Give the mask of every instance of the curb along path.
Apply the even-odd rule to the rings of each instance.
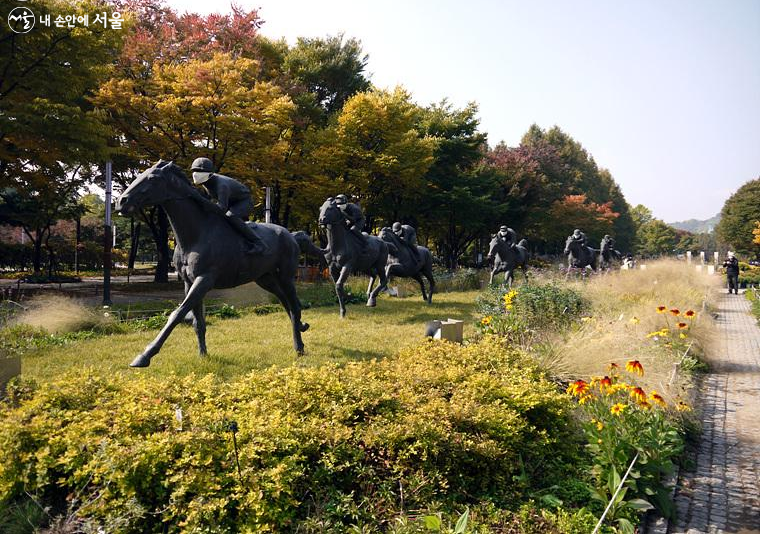
[[[743,295],[724,295],[718,303],[719,352],[711,357],[711,373],[703,380],[699,394],[702,406],[703,432],[701,436],[693,469],[681,473],[676,492],[677,519],[669,525],[668,532],[674,534],[719,533],[760,534],[760,329],[750,311],[749,303]]]

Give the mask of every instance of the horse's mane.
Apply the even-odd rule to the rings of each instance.
[[[192,184],[181,168],[172,161],[159,160],[153,167],[161,170],[163,176],[170,178],[173,185],[177,185],[186,191],[189,198],[196,202],[202,207],[211,205],[216,206],[211,200],[202,194]],[[167,174],[165,174],[166,171],[171,171]]]

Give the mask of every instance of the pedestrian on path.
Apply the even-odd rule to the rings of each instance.
[[[733,252],[729,251],[727,259],[724,261],[723,266],[726,270],[728,285],[728,293],[731,294],[733,288],[734,293],[738,294],[739,263]]]

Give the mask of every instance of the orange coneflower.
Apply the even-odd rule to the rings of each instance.
[[[635,387],[630,391],[630,396],[639,403],[646,402],[646,395],[643,389],[639,387]]]
[[[605,376],[599,380],[599,385],[601,390],[608,388],[612,386],[612,380],[609,376]]]
[[[627,361],[625,369],[629,372],[638,374],[639,376],[643,376],[644,371],[641,363],[637,360]]]
[[[661,305],[656,308],[657,313],[661,314],[666,312],[668,307]]]
[[[645,398],[644,400],[637,402],[638,406],[645,410],[649,410],[653,407],[652,406]]]
[[[662,406],[666,405],[664,398],[655,391],[654,390],[650,392],[650,399],[654,402]]]
[[[610,409],[611,414],[618,416],[620,416],[627,406],[621,403],[615,403]]]
[[[580,397],[586,394],[589,390],[589,384],[582,380],[577,380],[569,385],[566,391],[571,395]]]
[[[676,324],[679,329],[684,329],[688,327],[688,324],[684,322],[680,322]]]
[[[608,371],[612,371],[615,370],[619,368],[619,366],[617,363],[613,362],[612,362],[608,365],[607,369]]]
[[[685,317],[689,319],[693,319],[696,315],[696,313],[692,310],[687,310],[684,314]]]
[[[672,308],[674,309],[670,309],[670,313],[674,316],[676,316],[676,317],[680,315],[680,310],[676,308]]]

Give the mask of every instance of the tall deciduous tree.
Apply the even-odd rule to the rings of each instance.
[[[736,251],[747,254],[757,253],[758,249],[754,243],[752,231],[756,221],[760,220],[760,178],[744,183],[725,203],[721,212],[721,219],[716,228],[716,232],[720,240]]]
[[[676,248],[678,236],[675,229],[658,219],[652,219],[642,224],[638,229],[637,234],[638,252],[645,255],[654,256],[671,253]]]
[[[584,195],[568,195],[560,200],[554,202],[550,209],[549,223],[543,229],[542,234],[551,242],[563,244],[566,237],[572,233],[575,228],[582,229],[589,239],[592,246],[606,234],[611,232],[615,219],[620,215],[613,211],[611,201],[601,204],[591,201]]]
[[[493,196],[494,182],[492,174],[479,165],[486,146],[487,137],[485,133],[478,131],[477,106],[472,103],[458,110],[445,100],[422,110],[419,129],[422,136],[434,140],[433,163],[426,173],[422,187],[405,203],[401,220],[420,227],[420,234],[435,243],[438,252],[449,267],[454,268],[468,247],[489,231],[489,223],[498,218],[499,205]]]
[[[328,139],[320,150],[320,157],[328,176],[334,180],[335,192],[345,192],[357,196],[361,201],[371,227],[379,219],[385,221],[398,218],[406,202],[424,188],[424,176],[432,163],[435,141],[431,138],[420,136],[417,127],[421,111],[411,100],[409,93],[399,87],[392,91],[375,90],[357,94],[348,100],[342,110],[326,133]]]

